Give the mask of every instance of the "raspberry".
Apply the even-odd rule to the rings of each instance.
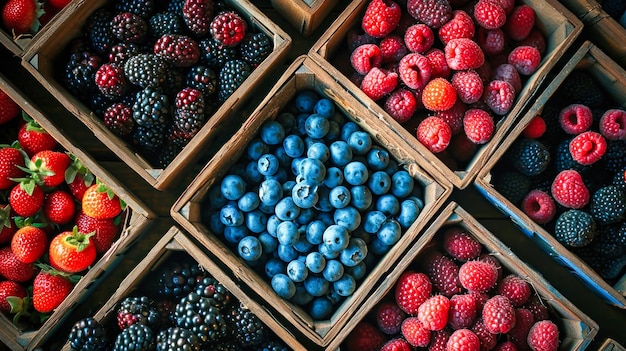
[[[363,16],[361,26],[365,33],[375,38],[382,38],[394,31],[400,22],[402,10],[398,4],[390,0],[372,0],[369,4]]]
[[[547,43],[546,45],[546,40],[544,36],[538,29],[534,28],[527,37],[518,43],[518,45],[525,46],[531,46],[536,48],[542,56],[546,53]]]
[[[378,327],[383,333],[388,334],[394,334],[400,331],[400,327],[405,317],[404,311],[394,302],[388,301],[380,303],[376,309],[375,315],[376,317],[376,323]]]
[[[443,245],[445,251],[454,258],[460,261],[465,261],[477,258],[480,254],[482,248],[481,244],[464,230],[458,227],[450,227],[444,232]]]
[[[546,123],[544,119],[540,115],[536,115],[536,116],[532,118],[522,132],[522,135],[527,138],[533,139],[537,139],[541,137],[546,131]]]
[[[423,55],[416,53],[409,53],[400,60],[398,69],[400,78],[406,86],[412,89],[422,89],[429,81],[431,77],[431,68],[430,61]]]
[[[444,295],[450,297],[461,292],[461,285],[458,278],[459,266],[448,257],[438,252],[434,252],[425,258],[424,264],[426,272],[432,283],[434,289]]]
[[[518,72],[513,65],[506,63],[496,66],[496,69],[492,72],[491,76],[491,80],[500,80],[505,81],[511,84],[516,95],[522,90],[522,83],[521,78]]]
[[[373,44],[365,44],[358,47],[351,53],[350,60],[352,66],[357,73],[364,75],[368,73],[373,67],[380,67],[382,63],[383,59],[381,49],[377,45]]]
[[[626,111],[619,109],[610,109],[605,111],[600,119],[599,126],[599,131],[606,139],[611,140],[621,140],[626,139]]]
[[[488,351],[493,349],[497,343],[497,335],[492,333],[488,331],[482,319],[483,318],[477,318],[474,323],[470,329],[477,335],[480,341],[482,351]],[[483,309],[479,309],[480,312]]]
[[[468,261],[462,264],[459,269],[459,280],[461,285],[466,289],[470,291],[485,292],[493,288],[496,284],[498,276],[498,271],[495,265],[485,261],[477,260],[471,260],[473,261]]]
[[[446,351],[446,344],[450,336],[450,332],[446,329],[442,330],[431,332],[431,341],[428,347],[428,351]]]
[[[380,349],[380,351],[412,351],[412,348],[410,344],[405,340],[401,338],[396,338],[386,342]]]
[[[395,89],[398,84],[398,74],[393,72],[376,67],[374,67],[364,76],[360,86],[360,88],[366,95],[374,100],[378,100],[390,93]]]
[[[523,307],[529,310],[533,313],[534,319],[536,321],[545,320],[549,318],[548,308],[539,297],[536,295],[530,298],[529,300]]]
[[[431,78],[447,78],[452,74],[451,70],[447,64],[444,52],[440,49],[435,48],[428,51],[425,55],[428,59],[431,65]]]
[[[366,33],[364,33],[355,28],[351,28],[348,32],[346,36],[347,41],[348,49],[351,52],[361,45],[368,44],[377,44],[379,39],[374,38]]]
[[[542,190],[534,189],[527,194],[522,201],[521,207],[522,211],[538,224],[545,224],[551,221],[554,217],[556,213],[556,206],[551,196]]]
[[[523,3],[522,5],[516,6],[508,17],[504,29],[507,35],[512,39],[516,41],[520,41],[528,37],[535,24],[535,12],[533,8]]]
[[[480,0],[474,5],[473,12],[474,18],[477,24],[482,27],[486,29],[494,29],[502,27],[505,23],[507,19],[506,13],[504,9],[498,2],[489,0]]]
[[[450,336],[448,341],[446,345],[446,351],[479,351],[481,345],[480,341],[478,337],[475,333],[468,329],[458,329],[453,332]]]
[[[216,15],[210,23],[210,32],[212,37],[221,44],[227,47],[233,47],[242,42],[245,37],[247,31],[246,28],[246,21],[233,11],[225,11]]]
[[[561,110],[558,117],[561,128],[567,133],[572,135],[579,134],[588,130],[589,130],[593,122],[593,114],[591,110],[588,106],[581,104],[571,104]]]
[[[462,10],[454,10],[452,13],[452,18],[438,29],[438,37],[444,45],[448,42],[453,39],[463,38],[472,39],[475,33],[475,29],[473,21],[470,15],[466,12]]]
[[[486,329],[493,334],[504,334],[509,332],[513,327],[515,323],[515,316],[514,309],[509,300],[509,299],[501,295],[495,295],[485,302],[482,312],[482,316]]]
[[[516,345],[511,341],[503,341],[495,346],[494,351],[518,351],[518,349]]]
[[[527,341],[533,351],[557,351],[559,344],[559,331],[557,326],[550,320],[543,320],[535,323],[531,328],[528,334]]]
[[[448,0],[407,0],[407,12],[414,18],[427,25],[432,28],[439,28],[451,18],[452,12],[452,8]]]
[[[373,325],[361,320],[346,338],[345,344],[348,351],[378,351],[385,342],[386,340],[384,334]]]
[[[456,135],[463,130],[463,119],[465,112],[467,108],[465,104],[461,100],[457,100],[453,107],[447,110],[443,111],[436,111],[435,116],[440,118],[444,120],[449,126],[451,130],[452,135]]]
[[[456,70],[476,69],[484,63],[484,53],[477,43],[470,39],[464,38],[459,38],[457,39],[452,39],[445,45],[444,50],[446,61],[451,69]]]
[[[395,300],[398,306],[405,312],[412,315],[416,315],[420,305],[429,298],[432,292],[432,284],[428,276],[424,273],[412,271],[405,271],[400,277],[396,283],[395,288]]]
[[[417,132],[417,137],[418,141],[428,148],[432,153],[439,153],[446,149],[450,142],[452,134],[450,128],[447,123],[438,117],[431,116],[426,118],[418,125]]]
[[[601,134],[593,131],[586,131],[574,137],[569,144],[569,150],[572,157],[575,161],[583,165],[590,165],[601,159],[606,152],[607,148],[607,142]]]
[[[419,23],[411,26],[407,29],[404,35],[404,41],[406,46],[409,51],[419,53],[424,53],[430,49],[434,43],[435,38],[432,29],[426,25],[421,23]]]
[[[529,284],[521,277],[515,274],[511,273],[503,278],[498,284],[497,293],[506,297],[510,300],[512,305],[515,307],[519,307],[523,305],[527,302],[531,295],[531,288]]]
[[[497,282],[498,281],[502,278],[502,266],[501,262],[497,259],[497,257],[493,255],[488,253],[484,253],[479,256],[479,260],[489,263],[495,266],[497,270],[498,274]],[[488,295],[485,299],[484,297],[483,306],[486,301],[488,297]]]
[[[463,123],[464,132],[469,140],[476,144],[485,144],[492,138],[495,128],[495,122],[489,113],[481,109],[470,109],[465,112]]]
[[[522,75],[528,76],[534,73],[538,68],[541,62],[541,55],[538,49],[532,46],[518,46],[509,53],[508,58],[508,63],[513,65],[518,71]]]
[[[451,156],[456,160],[460,162],[469,162],[473,157],[476,151],[477,145],[467,138],[467,136],[463,134],[454,135],[450,143],[449,148]]]
[[[460,100],[468,105],[478,101],[482,97],[483,91],[483,82],[479,75],[473,70],[467,70],[465,71],[458,71],[453,74],[451,79],[451,83],[455,89]]]
[[[514,343],[518,350],[530,350],[526,341],[530,329],[534,323],[534,318],[532,312],[527,309],[521,308],[516,308],[515,311],[515,326],[509,331],[508,335],[510,340]]]
[[[402,336],[406,339],[408,343],[415,347],[427,347],[430,342],[431,338],[431,331],[425,328],[420,320],[416,317],[409,317],[402,322],[401,329]]]
[[[510,83],[503,80],[492,80],[485,86],[483,99],[492,112],[498,115],[504,115],[508,113],[513,106],[516,95],[515,89],[513,87]]]
[[[504,10],[507,15],[507,16],[511,14],[515,6],[515,0],[491,0],[497,2]]]
[[[389,35],[381,40],[379,46],[382,56],[382,63],[396,63],[400,61],[408,52],[403,39],[398,35]]]
[[[576,209],[584,207],[589,201],[590,195],[589,191],[584,183],[581,175],[576,170],[562,170],[555,178],[551,186],[551,193],[554,199],[564,207]]]
[[[448,317],[450,306],[450,301],[445,295],[434,295],[422,303],[418,309],[417,317],[423,324],[424,328],[433,331],[444,329],[448,321]]]
[[[472,326],[476,317],[477,311],[476,300],[474,296],[470,294],[463,294],[461,295],[455,295],[450,298],[450,307],[448,321],[451,328],[455,330],[464,328],[468,328]]]
[[[476,40],[485,55],[490,57],[495,56],[500,54],[504,51],[505,43],[505,35],[501,28],[491,29],[486,29],[480,26],[477,32]]]
[[[453,85],[444,78],[435,78],[427,83],[422,92],[422,102],[425,108],[432,111],[444,111],[453,107],[457,99],[456,91]]]
[[[392,118],[401,124],[407,122],[413,115],[417,108],[417,102],[414,94],[407,89],[400,88],[394,91],[385,101],[384,110],[391,115]]]

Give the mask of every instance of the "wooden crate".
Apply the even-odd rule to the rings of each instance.
[[[411,269],[421,271],[416,265],[427,253],[435,248],[437,240],[441,240],[440,230],[449,226],[458,226],[482,244],[483,251],[497,258],[504,268],[508,271],[524,278],[554,313],[554,321],[559,327],[561,343],[558,350],[584,350],[592,341],[599,329],[599,325],[569,301],[536,271],[522,261],[506,246],[465,210],[454,202],[450,202],[440,213],[415,244],[411,246],[405,255],[376,287],[352,318],[353,322],[341,331],[341,333],[330,346],[327,350],[336,350],[360,321],[367,317],[374,307],[388,295],[392,294],[397,281],[404,271]]]
[[[194,166],[196,162],[204,156],[219,132],[237,110],[247,105],[255,90],[273,71],[285,58],[291,45],[291,38],[248,0],[235,1],[229,0],[225,3],[237,10],[254,28],[268,35],[273,42],[274,48],[267,58],[256,68],[239,88],[218,108],[201,129],[167,167],[161,168],[149,162],[144,156],[140,155],[132,144],[120,138],[113,133],[82,103],[68,92],[57,79],[58,72],[63,70],[57,59],[68,43],[79,35],[87,17],[97,9],[107,4],[110,0],[80,1],[73,10],[64,12],[64,16],[50,30],[47,40],[38,40],[23,57],[22,64],[35,78],[73,114],[105,145],[156,189],[162,190],[174,186],[176,182],[181,180],[181,175]]]
[[[125,215],[122,232],[111,248],[103,254],[74,286],[72,291],[63,302],[37,330],[23,330],[14,325],[11,320],[4,315],[0,315],[0,340],[13,350],[30,350],[34,348],[52,333],[57,324],[62,322],[73,309],[79,299],[90,294],[115,267],[119,260],[134,243],[150,228],[154,214],[145,205],[114,178],[97,163],[79,149],[36,108],[35,102],[31,101],[28,96],[17,89],[0,74],[0,89],[8,95],[31,117],[51,135],[56,139],[60,146],[74,155],[99,179],[106,184],[128,205]],[[14,140],[4,140],[11,130],[17,134],[17,119],[3,126],[0,135],[0,143],[10,142]]]
[[[626,308],[626,274],[619,282],[612,286],[599,276],[589,265],[559,242],[551,233],[533,221],[520,209],[495,189],[491,182],[493,169],[513,142],[517,139],[533,117],[540,113],[546,103],[569,74],[575,69],[584,69],[588,71],[621,108],[626,108],[626,71],[609,58],[606,54],[591,42],[585,41],[563,68],[556,75],[549,85],[540,95],[499,146],[498,150],[481,171],[474,184],[480,192],[501,211],[509,216],[521,229],[524,234],[531,238],[545,251],[559,263],[571,270],[573,274],[579,278],[596,293],[608,302],[621,308]]]
[[[626,348],[613,339],[611,338],[607,338],[600,346],[598,350],[599,351],[625,351],[626,349]]]
[[[310,36],[319,26],[324,19],[338,2],[338,0],[272,0],[271,3],[275,10],[281,15],[304,36]]]
[[[439,183],[428,173],[430,164],[420,165],[405,151],[409,149],[405,142],[381,126],[381,122],[370,116],[368,110],[350,96],[341,80],[334,77],[322,66],[305,56],[300,56],[288,69],[254,113],[233,137],[210,161],[172,207],[171,216],[223,262],[239,277],[255,289],[261,299],[275,308],[297,330],[317,345],[324,346],[330,342],[350,320],[351,315],[355,309],[368,294],[374,282],[388,271],[410,242],[420,235],[421,230],[441,206],[451,192],[451,183]],[[246,145],[257,135],[257,131],[264,122],[274,118],[298,92],[307,88],[333,100],[349,119],[354,121],[370,134],[377,143],[388,149],[390,155],[402,165],[415,180],[415,184],[424,187],[424,207],[414,224],[406,230],[402,237],[366,277],[354,294],[343,302],[329,320],[318,321],[313,319],[298,306],[279,297],[272,289],[268,282],[248,267],[238,255],[229,248],[201,222],[201,207],[212,186],[218,182],[246,150]]]
[[[546,77],[546,73],[554,66],[582,31],[582,23],[578,19],[556,0],[523,0],[519,2],[529,5],[535,10],[537,27],[546,37],[547,48],[540,67],[534,74],[529,77],[510,112],[497,122],[495,131],[491,141],[478,147],[473,158],[464,169],[454,170],[419,142],[413,132],[409,130],[410,121],[402,126],[388,115],[380,106],[361,91],[357,85],[350,83],[349,88],[353,95],[369,108],[372,114],[384,121],[385,125],[410,143],[426,162],[434,165],[446,179],[450,180],[457,187],[462,189],[470,185],[484,164],[519,114],[521,114]],[[313,58],[330,62],[333,67],[332,74],[336,76],[351,76],[353,71],[350,65],[349,54],[347,47],[347,33],[356,26],[358,27],[369,2],[365,0],[354,0],[312,47],[309,53]]]

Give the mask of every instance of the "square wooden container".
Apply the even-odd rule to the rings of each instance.
[[[109,0],[80,1],[73,10],[64,12],[62,17],[50,31],[49,37],[34,44],[24,56],[22,64],[44,87],[84,124],[85,131],[89,130],[124,162],[156,189],[162,190],[175,185],[191,167],[195,166],[198,160],[204,156],[219,132],[234,112],[247,104],[259,86],[285,58],[291,45],[291,38],[248,0],[226,0],[226,4],[237,10],[251,26],[269,36],[273,43],[273,50],[266,59],[254,69],[250,75],[232,95],[214,112],[201,129],[167,167],[161,168],[151,163],[138,153],[134,146],[111,132],[97,116],[79,100],[67,91],[57,79],[58,72],[63,70],[57,59],[68,43],[79,35],[87,17],[96,10],[107,4]]]
[[[444,203],[452,188],[449,183],[439,183],[429,174],[430,164],[419,164],[405,151],[409,149],[405,142],[385,128],[379,120],[371,116],[368,110],[350,95],[341,79],[332,75],[327,69],[305,56],[301,56],[290,66],[268,95],[242,127],[224,147],[212,158],[173,206],[171,216],[186,229],[220,260],[228,266],[243,281],[250,285],[267,304],[274,307],[293,327],[316,345],[325,346],[340,332],[351,319],[351,315],[369,293],[374,283],[388,271],[401,256],[406,247],[419,236],[422,229]],[[259,129],[264,122],[276,118],[290,100],[295,97],[296,93],[303,90],[312,90],[332,100],[348,119],[355,122],[371,135],[376,142],[389,151],[390,155],[404,167],[414,179],[416,185],[424,188],[424,206],[417,219],[406,231],[402,237],[369,273],[358,287],[355,293],[343,302],[329,320],[313,320],[302,308],[279,297],[273,290],[268,281],[248,267],[240,257],[227,246],[201,222],[201,208],[212,186],[219,182],[228,170],[244,153],[249,142],[256,136]]]
[[[497,151],[481,171],[474,184],[480,192],[501,211],[509,216],[521,229],[523,233],[529,237],[560,264],[568,268],[592,290],[608,302],[621,308],[626,308],[626,274],[613,287],[608,283],[586,263],[557,240],[554,236],[541,226],[529,218],[524,212],[496,190],[492,184],[492,171],[513,142],[517,139],[533,117],[540,113],[546,103],[569,74],[575,69],[583,69],[589,72],[622,109],[626,108],[626,71],[618,65],[593,43],[586,41],[579,48],[562,69],[555,73],[555,77],[536,99],[533,104],[502,142]]]
[[[598,350],[599,351],[626,351],[626,348],[619,343],[615,340],[611,338],[607,338],[600,346]]]
[[[338,0],[272,0],[271,3],[275,10],[281,15],[304,36],[310,36],[319,26],[324,19],[331,11],[338,2]]]
[[[127,205],[122,232],[109,250],[100,257],[74,286],[72,291],[43,324],[37,330],[25,330],[18,327],[4,314],[0,314],[0,340],[13,350],[31,350],[35,348],[53,333],[55,328],[62,322],[75,307],[78,301],[89,295],[114,269],[119,261],[130,247],[139,240],[152,224],[153,213],[137,198],[126,190],[123,186],[96,162],[78,148],[37,109],[35,102],[0,75],[0,89],[8,95],[32,118],[51,135],[55,138],[60,145],[75,156],[99,179],[110,187]],[[10,142],[16,139],[4,140],[9,131],[9,125],[3,125],[0,135],[0,143]]]
[[[458,226],[482,244],[483,251],[497,258],[504,268],[510,272],[522,277],[531,284],[535,294],[539,295],[542,299],[555,314],[554,322],[558,325],[561,337],[561,343],[558,350],[567,351],[584,350],[592,341],[599,329],[598,324],[586,315],[562,295],[536,271],[522,261],[506,246],[465,210],[454,202],[450,202],[440,213],[416,242],[410,247],[407,253],[375,288],[352,318],[352,323],[345,327],[327,350],[334,350],[341,345],[356,325],[370,314],[373,308],[388,295],[392,294],[397,281],[404,272],[411,269],[421,271],[415,265],[427,254],[435,248],[436,240],[441,240],[440,230],[448,226]]]
[[[425,161],[432,164],[442,175],[446,179],[450,180],[457,187],[462,189],[470,185],[516,118],[524,109],[531,100],[546,77],[547,72],[557,63],[578,36],[582,30],[582,23],[570,12],[556,0],[522,0],[517,2],[528,5],[535,10],[536,18],[536,25],[546,38],[546,52],[542,59],[542,63],[538,70],[530,76],[517,96],[515,104],[507,115],[502,117],[496,125],[496,129],[492,138],[488,143],[479,146],[473,158],[464,169],[453,170],[434,154],[418,141],[414,133],[409,131],[406,125],[401,125],[385,112],[383,108],[362,92],[358,86],[350,82],[348,86],[353,95],[369,109],[371,114],[383,121],[385,125],[409,143]],[[340,15],[310,50],[309,55],[316,59],[328,61],[332,66],[332,75],[337,76],[351,76],[353,71],[349,59],[350,53],[347,49],[347,33],[356,26],[360,28],[360,22],[370,0],[354,0]]]

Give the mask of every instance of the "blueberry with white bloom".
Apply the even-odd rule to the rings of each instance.
[[[335,259],[330,259],[332,260],[327,260],[325,267],[322,272],[322,276],[329,282],[333,282],[339,280],[343,276],[344,272],[344,268],[343,264],[339,261]]]
[[[307,135],[311,137],[320,139],[325,137],[329,130],[330,126],[329,120],[323,116],[318,114],[312,114],[305,120],[305,130]]]
[[[369,247],[369,251],[376,255],[380,256],[385,254],[390,250],[392,246],[384,243],[376,236],[370,241]]]
[[[307,253],[312,249],[313,245],[307,241],[306,234],[306,226],[302,225],[299,229],[300,232],[298,240],[295,244],[293,244],[294,249],[300,253]]]
[[[283,190],[282,186],[280,182],[274,179],[265,179],[259,186],[258,193],[261,203],[272,206],[278,203],[283,196]]]
[[[275,174],[278,170],[280,168],[278,158],[273,154],[268,153],[261,156],[257,161],[257,166],[259,173],[265,176],[269,176]]]
[[[326,260],[335,259],[339,256],[340,250],[338,251],[330,246],[329,246],[324,243],[321,243],[323,244],[318,245],[318,252],[323,255],[323,256]]]
[[[262,232],[266,230],[267,222],[268,218],[266,214],[257,209],[253,211],[245,213],[245,224],[248,229],[252,232],[257,234]]]
[[[339,256],[340,262],[345,266],[355,266],[363,261],[366,257],[368,253],[367,243],[363,239],[359,238],[351,238],[349,241],[349,245],[343,250],[341,252]]]
[[[362,162],[356,161],[352,161],[345,165],[344,172],[344,180],[348,183],[352,185],[361,185],[366,183],[369,177],[369,172],[366,166]]]
[[[402,235],[402,230],[400,224],[394,219],[390,218],[385,221],[382,225],[380,229],[377,233],[377,238],[384,244],[389,246],[393,245],[398,241],[399,241]]]
[[[319,160],[322,162],[326,162],[330,157],[330,152],[328,147],[325,143],[319,142],[315,142],[309,146],[307,150],[306,157]]]
[[[329,195],[329,200],[331,205],[335,208],[343,208],[349,205],[352,199],[351,193],[349,189],[344,186],[340,185],[331,189]]]
[[[363,228],[366,233],[373,234],[377,232],[388,217],[382,212],[377,210],[372,210],[367,212],[365,216],[365,220]]]
[[[253,161],[248,162],[246,166],[245,172],[246,172],[245,176],[243,177],[245,181],[251,184],[257,184],[260,182],[264,179],[265,179],[263,175],[259,172],[258,165],[256,160],[251,160]]]
[[[375,208],[389,216],[394,216],[398,214],[400,209],[400,205],[399,201],[397,197],[391,194],[384,194],[377,199]]]
[[[296,219],[297,224],[306,225],[312,221],[317,217],[317,214],[315,210],[311,208],[300,208],[300,213]]]
[[[354,154],[360,155],[364,155],[368,153],[372,147],[373,143],[371,136],[367,132],[363,131],[354,131],[348,138],[348,143],[352,150]]]
[[[360,126],[354,122],[353,121],[349,121],[345,123],[344,123],[341,129],[341,140],[348,142],[351,134],[357,131],[361,131],[362,130]]]
[[[314,245],[320,245],[323,241],[323,233],[327,226],[322,220],[317,219],[307,224],[306,231],[306,237],[309,242]]]
[[[301,208],[313,208],[317,203],[319,199],[319,194],[317,191],[318,185],[314,184],[304,181],[299,182],[293,187],[291,196],[295,204]]]
[[[340,168],[336,167],[328,167],[326,170],[326,175],[323,181],[324,185],[331,189],[342,184],[344,180],[343,173],[343,172]]]
[[[258,238],[254,236],[246,236],[239,241],[238,246],[238,253],[240,257],[247,261],[254,261],[260,258],[263,252],[262,249],[262,245]]]
[[[305,145],[303,140],[299,136],[294,134],[289,134],[283,141],[283,148],[288,156],[294,158],[303,156],[305,149]]]
[[[354,278],[348,274],[344,274],[341,278],[333,283],[334,290],[340,295],[346,297],[352,295],[356,289],[356,282]]]
[[[322,183],[325,177],[326,173],[326,168],[324,164],[320,160],[306,157],[298,165],[298,174],[306,181],[314,184],[318,184]]]
[[[295,222],[291,221],[282,221],[278,226],[276,230],[276,236],[280,244],[285,245],[294,245],[298,241],[299,237],[299,233],[298,226]]]
[[[333,101],[327,98],[322,98],[318,100],[314,106],[313,112],[317,114],[319,114],[327,118],[329,118],[335,114],[335,105]]]
[[[301,261],[296,259],[289,262],[287,266],[287,275],[292,281],[297,282],[302,282],[307,278],[308,274],[308,269],[305,264],[305,263]]]
[[[313,252],[308,253],[305,260],[305,264],[311,273],[321,273],[326,265],[326,260],[321,253],[316,251],[311,251]]]
[[[248,229],[244,224],[239,226],[225,226],[223,234],[226,241],[235,244],[239,242],[243,238],[249,235],[250,233]]]
[[[327,246],[331,251],[338,252],[342,250],[348,246],[349,242],[349,235],[348,231],[345,226],[339,225],[332,225],[327,227],[323,234],[323,244]]]
[[[390,160],[390,156],[387,150],[381,148],[377,146],[373,146],[367,154],[366,157],[366,161],[370,169],[376,171],[380,171],[386,169],[389,164]]]
[[[336,209],[333,215],[334,222],[338,225],[345,227],[349,232],[351,232],[357,229],[361,223],[361,214],[354,206],[348,206],[340,209]]]
[[[318,296],[322,296],[328,291],[329,283],[327,280],[320,276],[314,275],[309,275],[304,281],[304,286],[307,292],[312,295],[317,297]]]
[[[373,201],[373,197],[372,193],[368,187],[364,185],[357,185],[350,188],[351,198],[351,205],[360,211],[364,211],[368,209],[372,205]]]
[[[274,291],[281,297],[286,299],[290,299],[294,295],[296,291],[296,287],[294,282],[285,274],[280,273],[273,276],[271,280],[271,285]]]
[[[223,178],[220,188],[222,194],[226,199],[231,200],[237,200],[245,194],[247,185],[244,179],[240,175],[229,174]]]
[[[329,147],[330,155],[330,159],[333,164],[337,166],[342,167],[346,165],[352,161],[353,155],[352,150],[347,143],[348,142],[338,140],[333,142]]]
[[[214,210],[220,209],[231,200],[225,198],[220,187],[215,186],[210,188],[208,194],[207,198],[208,198],[209,209]]]
[[[296,205],[291,197],[285,197],[276,204],[275,209],[275,213],[278,218],[283,221],[293,221],[297,218],[300,213],[300,207],[296,206]]]
[[[335,309],[331,301],[327,298],[322,296],[315,298],[310,302],[308,311],[310,316],[315,320],[321,320],[328,319],[332,314]]]
[[[247,154],[250,159],[254,160],[258,160],[259,157],[264,154],[268,153],[270,149],[269,146],[265,143],[259,138],[254,138],[248,145],[247,150]]]
[[[264,271],[266,276],[271,279],[274,276],[278,274],[284,273],[286,269],[285,263],[282,261],[276,258],[269,258],[265,264]]]
[[[386,172],[382,171],[376,171],[370,175],[368,182],[368,186],[374,195],[382,195],[387,193],[391,188],[391,178]]]
[[[226,226],[239,226],[244,224],[245,218],[244,214],[237,206],[235,202],[228,202],[220,211],[220,219],[222,223]]]
[[[281,144],[285,136],[285,131],[282,125],[278,122],[274,120],[269,120],[264,122],[259,131],[260,137],[262,141],[269,145],[277,145]]]
[[[397,217],[398,221],[403,228],[407,228],[411,226],[417,219],[421,211],[420,206],[411,198],[401,201],[400,208],[400,212]]]
[[[367,267],[365,260],[354,266],[346,266],[345,269],[344,273],[350,274],[357,281],[363,278],[367,272]]]
[[[300,92],[296,95],[295,102],[295,106],[300,112],[309,113],[313,112],[314,107],[317,102],[319,98],[316,93],[310,90],[305,90]]]
[[[279,244],[277,238],[271,235],[266,231],[259,234],[258,238],[261,243],[262,247],[264,253],[270,253],[275,252]]]
[[[237,200],[237,205],[240,210],[245,212],[249,212],[254,210],[257,209],[260,203],[260,200],[257,193],[255,192],[246,192],[242,197]]]
[[[400,170],[392,175],[392,180],[391,191],[396,197],[402,198],[410,195],[413,190],[414,186],[414,180],[406,170]]]
[[[287,245],[279,244],[277,248],[276,253],[277,257],[279,258],[286,263],[287,263],[295,259],[299,256],[299,253],[294,249],[293,245]]]

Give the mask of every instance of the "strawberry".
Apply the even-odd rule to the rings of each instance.
[[[17,139],[23,150],[31,157],[38,152],[45,150],[54,150],[57,146],[57,141],[35,121],[29,116],[24,114],[23,117],[26,123],[19,128]]]
[[[15,185],[15,183],[12,179],[23,177],[25,173],[22,169],[18,168],[25,166],[25,160],[24,155],[20,152],[18,148],[10,146],[11,147],[0,147],[0,190],[8,189]]]
[[[59,306],[69,294],[72,290],[73,284],[68,278],[53,271],[42,270],[35,278],[33,282],[32,303],[35,310],[41,313],[46,313],[51,312]]]
[[[13,309],[11,300],[19,299],[23,299],[27,296],[27,292],[25,288],[17,282],[9,280],[5,280],[0,282],[0,312],[9,313],[15,310]]]
[[[30,280],[36,274],[36,270],[34,265],[21,262],[13,252],[9,246],[6,246],[0,249],[0,276],[4,277],[4,278],[18,282],[25,282]]]
[[[43,13],[42,4],[35,0],[8,0],[5,4],[2,10],[2,19],[4,27],[14,34],[36,33],[39,29],[40,25],[39,18]]]
[[[86,233],[96,232],[92,239],[96,247],[97,254],[101,254],[107,251],[117,237],[119,232],[119,223],[114,219],[98,219],[88,216],[81,211],[76,217],[75,220],[79,232]]]
[[[86,269],[95,262],[97,254],[95,245],[91,238],[95,233],[84,234],[79,232],[76,225],[72,231],[65,231],[56,235],[50,243],[49,252],[49,258],[51,266],[60,271],[70,273],[77,273]]]
[[[31,163],[27,162],[27,166],[32,172],[33,179],[39,184],[49,187],[55,187],[61,185],[65,180],[65,172],[70,164],[71,160],[67,153],[63,152],[48,150],[38,152],[31,157]]]
[[[17,230],[17,228],[11,216],[11,209],[10,205],[0,205],[0,244],[9,243],[13,235]]]
[[[13,101],[11,97],[7,95],[4,91],[0,90],[0,125],[4,124],[13,119],[18,115],[21,109],[18,104]]]
[[[407,271],[402,274],[396,283],[395,290],[395,300],[399,307],[405,312],[409,314],[416,314],[420,305],[429,298],[432,292],[432,285],[427,275],[421,272]]]
[[[92,185],[95,181],[95,177],[88,168],[83,165],[81,161],[76,158],[75,156],[70,154],[70,158],[72,159],[72,162],[66,171],[65,176],[65,180],[72,194],[78,201],[82,201],[83,196],[88,187]]]
[[[104,184],[99,182],[91,186],[86,190],[82,199],[82,209],[85,214],[91,217],[99,219],[109,219],[118,216],[126,205],[113,192],[113,191]]]
[[[345,343],[347,351],[378,351],[383,344],[385,343],[386,339],[383,333],[370,323],[364,321],[360,321],[346,339]]]
[[[35,215],[43,206],[44,199],[45,195],[43,189],[38,185],[31,183],[20,183],[13,187],[9,196],[9,202],[15,213],[23,217],[30,217]]]
[[[43,212],[46,218],[51,222],[55,224],[65,224],[71,221],[74,217],[76,209],[76,205],[74,201],[74,197],[70,193],[63,190],[56,190],[46,195],[43,207]]]
[[[26,225],[26,226],[19,228],[13,236],[11,242],[11,249],[17,258],[24,263],[32,263],[39,259],[45,252],[48,244],[48,239],[45,231],[40,228],[30,225]]]

